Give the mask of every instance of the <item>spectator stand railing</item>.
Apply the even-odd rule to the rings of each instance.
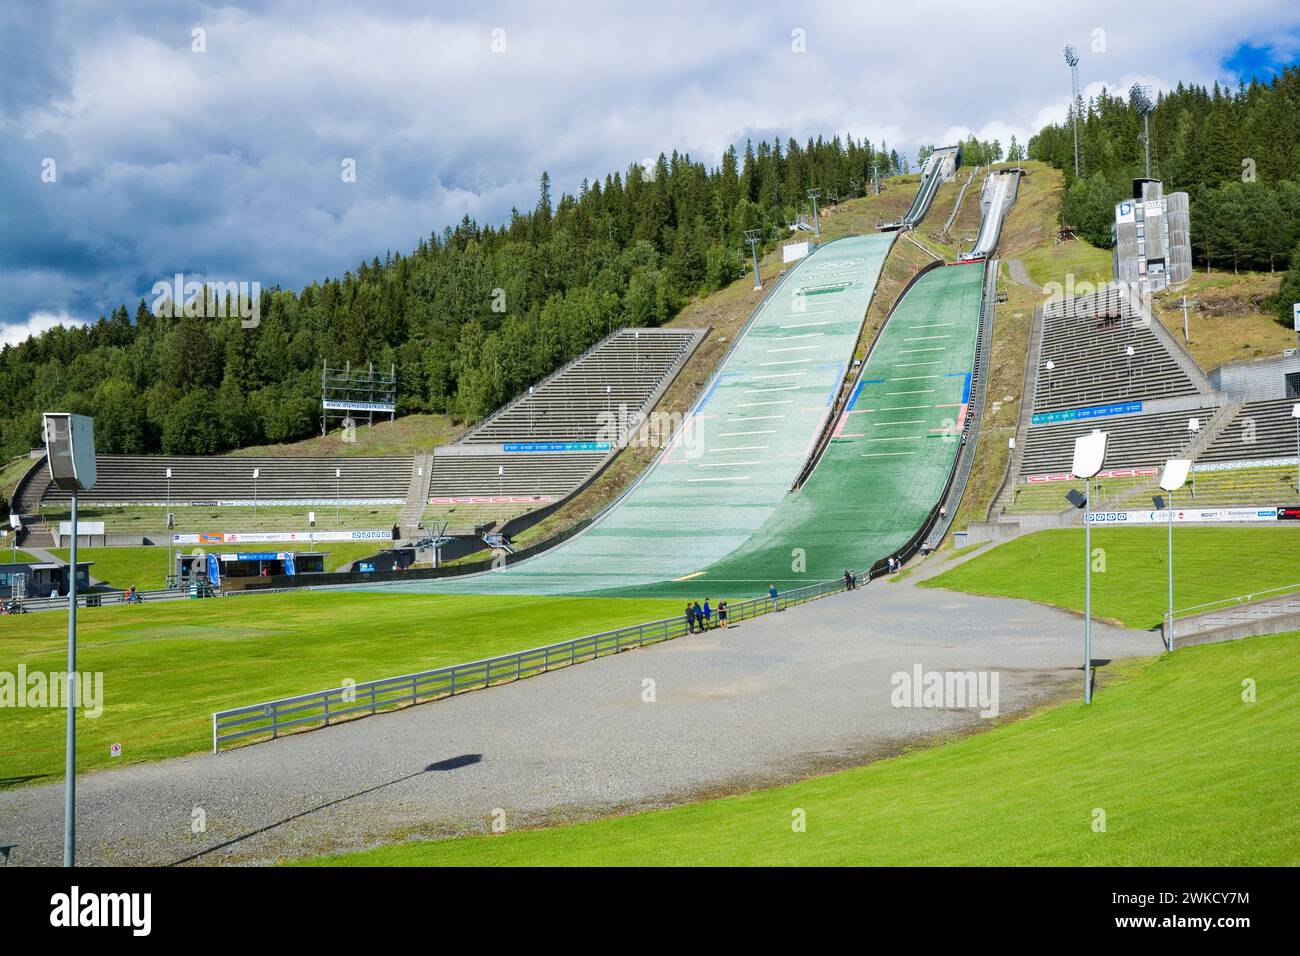
[[[224,743],[245,738],[275,738],[288,730],[316,725],[325,726],[347,715],[366,715],[523,679],[558,668],[687,635],[688,629],[684,614],[671,618],[629,626],[501,656],[239,707],[212,713],[212,750],[216,754]],[[844,581],[836,579],[780,593],[774,602],[769,596],[728,602],[728,623],[737,623],[846,590]]]

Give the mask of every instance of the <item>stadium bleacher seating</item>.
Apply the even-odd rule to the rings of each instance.
[[[1246,402],[1231,422],[1202,455],[1198,459],[1198,463],[1222,462],[1294,457],[1297,453],[1295,420],[1292,416],[1292,409],[1300,399],[1286,398],[1271,400]]]
[[[642,410],[668,381],[704,336],[701,329],[621,329],[610,336],[478,425],[460,440],[464,443],[475,444],[520,441],[586,441],[600,439],[603,424],[623,406],[631,410]]]
[[[174,505],[199,504],[223,501],[257,499],[271,504],[278,500],[375,500],[404,501],[410,484],[411,457],[336,458],[299,458],[116,456],[97,456],[97,481],[92,489],[80,495],[82,502],[100,504],[161,504],[168,500]],[[68,500],[68,494],[53,487],[48,480],[39,500],[49,505]],[[167,469],[172,468],[169,499]],[[255,483],[253,476],[254,468],[260,471]]]
[[[1208,405],[1203,408],[1160,413],[1110,417],[1100,420],[1087,420],[1031,426],[1021,469],[1024,476],[1070,470],[1075,438],[1099,428],[1109,434],[1105,466],[1107,470],[1143,466],[1162,465],[1168,458],[1176,457],[1190,445],[1195,437],[1187,428],[1189,418],[1198,416],[1203,423],[1218,411],[1216,406]]]
[[[1042,412],[1109,404],[1141,398],[1148,400],[1197,394],[1199,388],[1170,353],[1164,343],[1140,317],[1117,287],[1110,287],[1091,295],[1049,303],[1043,308],[1043,333],[1034,411]],[[1045,363],[1050,360],[1055,368],[1046,372]],[[1130,347],[1134,350],[1130,361],[1126,351]]]

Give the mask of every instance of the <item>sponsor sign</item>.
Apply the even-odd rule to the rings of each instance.
[[[503,495],[487,496],[434,496],[429,499],[431,504],[453,505],[462,504],[514,504],[549,503],[555,500],[553,496],[545,495],[533,496]]]
[[[1280,520],[1300,520],[1300,507],[1294,506],[1286,506],[1277,508],[1277,518]]]
[[[1092,419],[1117,415],[1141,413],[1143,409],[1143,403],[1140,401],[1065,410],[1043,413],[1037,413],[1032,416],[1032,424],[1041,424]]]
[[[300,532],[286,531],[224,533],[201,532],[197,533],[173,533],[172,538],[174,544],[227,544],[250,543],[301,542],[311,543],[365,541],[389,541],[393,538],[391,529],[369,529],[345,531],[304,531]]]
[[[782,249],[783,253],[783,262],[787,263],[801,259],[809,255],[811,248],[809,242],[805,241],[798,243],[792,243],[783,245]]]
[[[1188,509],[1175,509],[1173,513],[1173,523],[1205,523],[1271,521],[1277,520],[1279,508],[1274,507],[1258,508]],[[1144,511],[1123,511],[1095,512],[1086,516],[1086,520],[1095,524],[1160,524],[1169,522],[1169,512],[1165,509]]]
[[[77,532],[79,536],[90,535],[105,535],[105,523],[101,521],[89,521],[79,520],[77,524]],[[72,526],[70,521],[59,521],[59,533],[61,537],[72,535]]]
[[[609,451],[612,443],[599,441],[574,441],[572,442],[509,442],[503,444],[503,452],[532,452]]]
[[[325,410],[353,411],[370,412],[395,412],[395,403],[370,402],[350,400],[324,399],[322,405]]]

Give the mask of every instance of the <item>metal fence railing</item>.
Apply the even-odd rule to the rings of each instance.
[[[94,607],[127,603],[127,591],[84,591],[78,590],[77,603],[79,608]],[[18,600],[25,612],[68,610],[69,602],[67,595],[57,597],[25,597]],[[136,591],[142,603],[163,600],[169,601],[192,597],[191,590],[187,587],[141,591]]]
[[[1186,617],[1207,612],[1216,609],[1225,609],[1252,602],[1269,597],[1279,597],[1300,591],[1300,583],[1297,583],[1218,600],[1175,610],[1174,615],[1175,619]]]
[[[630,626],[492,658],[274,700],[212,713],[213,753],[218,752],[224,743],[245,738],[275,738],[287,730],[314,725],[326,726],[346,715],[371,714],[521,679],[561,667],[684,636],[688,631],[684,615]],[[805,603],[846,589],[843,580],[819,583],[779,594],[775,601],[767,597],[728,602],[729,622],[738,622]]]

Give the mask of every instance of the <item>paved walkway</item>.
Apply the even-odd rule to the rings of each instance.
[[[1081,625],[1077,616],[1021,601],[975,597],[878,581],[866,587],[720,631],[601,659],[510,685],[235,750],[87,774],[79,782],[79,860],[96,864],[269,862],[335,850],[357,849],[405,837],[484,832],[499,807],[510,827],[676,803],[700,797],[791,781],[897,752],[905,744],[986,724],[973,710],[899,709],[890,704],[892,674],[919,666],[926,670],[997,670],[1002,715],[1075,691],[1080,683]],[[0,843],[15,843],[14,864],[55,864],[60,860],[62,784],[0,791]],[[1152,634],[1098,626],[1095,660],[1159,652],[1159,639]],[[206,832],[191,833],[196,810],[205,816]],[[647,681],[653,681],[655,702],[643,702]]]

